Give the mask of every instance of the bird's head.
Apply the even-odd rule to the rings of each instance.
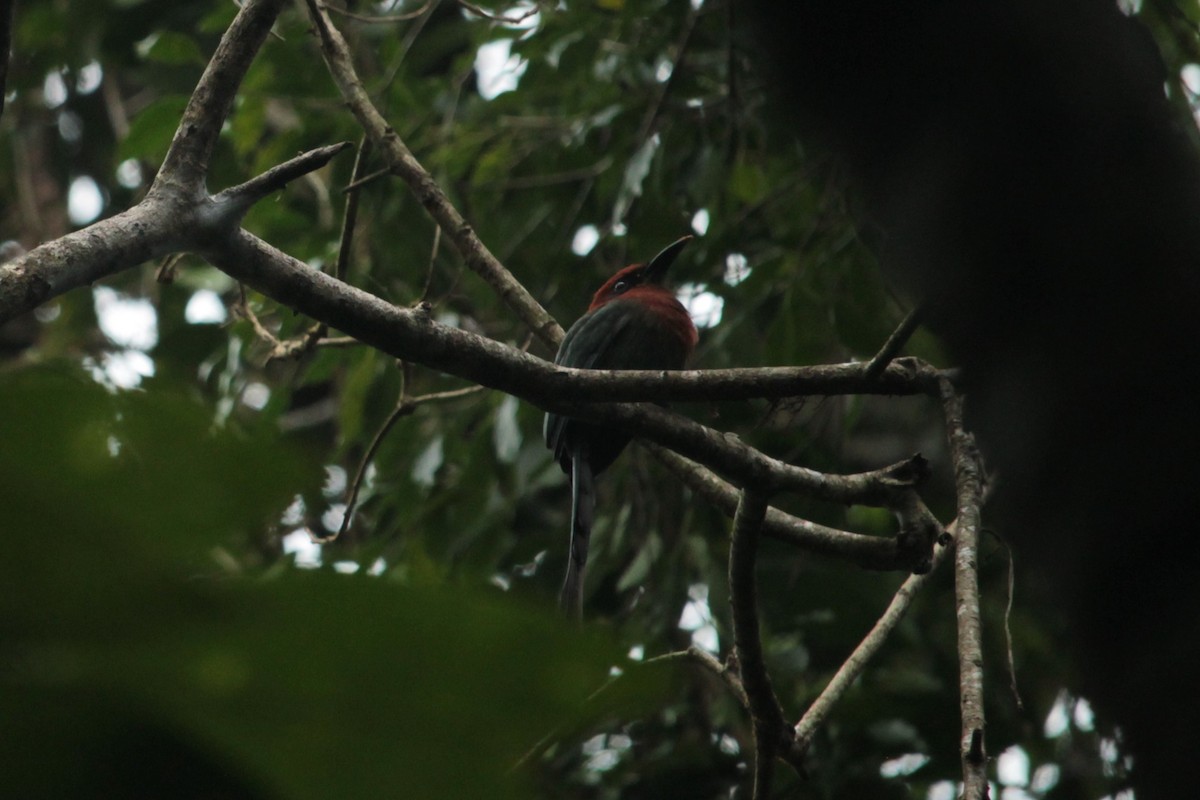
[[[645,264],[634,264],[621,269],[604,283],[594,296],[589,310],[597,308],[633,290],[657,292],[669,292],[664,286],[667,271],[684,247],[693,237],[689,235],[681,238],[666,247]]]

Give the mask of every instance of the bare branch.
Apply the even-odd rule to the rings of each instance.
[[[730,690],[741,705],[748,711],[750,707],[746,692],[741,680],[736,671],[727,664],[722,663],[710,653],[692,644],[688,649],[669,653],[645,660],[644,664],[649,665],[674,661],[688,661],[700,665],[720,679]]]
[[[163,163],[148,194],[150,198],[159,192],[171,190],[195,197],[204,195],[204,179],[213,150],[222,127],[231,109],[237,90],[254,58],[269,34],[272,26],[284,4],[284,0],[247,0],[224,35],[191,97]]]
[[[39,246],[0,268],[0,324],[74,288],[88,285],[117,272],[180,249],[176,244],[189,235],[186,228],[189,215],[182,209],[178,215],[165,214],[155,206],[144,202],[131,209]]]
[[[564,336],[562,328],[496,258],[477,236],[471,227],[373,104],[355,71],[348,45],[323,8],[314,0],[306,0],[310,15],[320,38],[321,50],[339,90],[363,128],[383,155],[393,172],[404,180],[431,216],[442,228],[469,267],[483,278],[540,340],[555,348]]]
[[[897,328],[889,337],[875,357],[869,363],[865,372],[865,377],[872,379],[879,376],[895,358],[921,323],[921,309],[918,307],[909,312]]]
[[[255,203],[280,189],[293,180],[323,167],[337,154],[352,146],[350,142],[343,142],[338,144],[321,147],[307,152],[269,169],[265,172],[239,185],[225,189],[212,197],[212,203],[219,205],[228,205],[231,211],[240,218]]]
[[[240,11],[218,45],[189,102],[165,160],[144,200],[133,208],[38,247],[0,269],[0,324],[72,288],[88,285],[117,272],[173,252],[199,248],[198,241],[226,236],[231,221],[221,216],[222,207],[208,200],[203,180],[211,153],[240,83],[281,8],[283,0],[250,0]]]
[[[333,275],[340,280],[344,280],[349,266],[357,220],[360,193],[356,191],[347,191],[348,196],[343,216],[338,255]],[[371,150],[370,140],[364,137],[359,144],[351,177],[351,186],[361,180],[365,173]]]
[[[793,758],[802,758],[807,752],[813,736],[828,717],[832,709],[878,651],[907,611],[915,595],[930,579],[933,569],[923,574],[909,576],[898,589],[887,609],[865,637],[846,660],[818,697],[809,707],[794,729]],[[936,549],[933,559],[934,570],[941,562],[949,547],[941,546]]]
[[[963,400],[948,381],[942,384],[942,396],[947,432],[955,469],[958,503],[955,567],[962,726],[961,749],[964,788],[961,796],[966,800],[982,800],[988,796],[986,747],[984,741],[983,662],[977,563],[980,516],[984,482],[982,465],[972,435],[966,432],[963,423]]]
[[[755,567],[760,530],[767,507],[767,495],[758,488],[747,488],[743,492],[734,520],[729,562],[729,586],[733,625],[734,650],[752,719],[755,743],[755,758],[753,800],[764,800],[770,796],[774,765],[781,743],[790,737],[790,730],[785,726],[783,711],[773,689],[763,657],[758,618]]]
[[[400,396],[395,407],[376,433],[359,463],[350,486],[342,521],[338,531],[327,537],[312,537],[314,541],[321,543],[329,543],[344,535],[349,528],[355,511],[358,497],[367,469],[373,460],[379,447],[392,428],[401,418],[412,415],[421,405],[437,402],[444,402],[463,398],[484,391],[485,387],[476,385],[463,388],[413,397],[408,396],[406,392],[407,381],[403,381]]]
[[[843,559],[865,569],[918,571],[921,564],[930,558],[929,548],[922,551],[914,547],[916,541],[899,536],[891,537],[874,536],[834,529],[793,516],[773,507],[768,509],[762,527],[763,535],[801,548],[809,552]],[[710,470],[654,443],[644,443],[653,455],[694,491],[731,518],[735,515],[740,495],[736,487],[722,479]]]

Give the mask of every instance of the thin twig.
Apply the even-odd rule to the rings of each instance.
[[[638,143],[638,149],[649,138],[666,99],[676,79],[699,14],[699,6],[690,6],[675,44],[670,73],[665,81],[660,84],[653,102],[649,105],[633,141]]]
[[[993,530],[988,529],[990,533],[1004,546],[1007,558],[1007,596],[1004,617],[1004,625],[1007,660],[1010,682],[1010,690],[1018,710],[1024,710],[1024,704],[1018,688],[1015,665],[1013,641],[1010,623],[1015,593],[1015,564],[1013,551],[1009,543]]]
[[[479,385],[413,397],[409,397],[406,392],[407,379],[403,379],[400,394],[394,409],[377,431],[363,457],[360,461],[351,484],[341,524],[337,532],[327,537],[313,537],[314,541],[321,543],[328,543],[336,540],[348,530],[357,505],[358,496],[368,468],[374,458],[379,447],[392,428],[401,418],[411,415],[422,405],[438,402],[445,402],[459,399],[484,391],[485,387]]]
[[[390,167],[386,167],[377,170],[359,179],[353,181],[341,189],[342,193],[349,193],[382,177],[389,175],[392,171]]]
[[[164,284],[171,284],[175,280],[178,265],[187,254],[185,253],[172,253],[163,259],[155,271],[155,279],[157,283]]]
[[[420,299],[420,303],[428,302],[433,282],[435,264],[440,248],[440,244],[442,236],[442,230],[440,226],[435,226],[434,236],[427,270],[425,284]]]
[[[365,131],[372,139],[395,174],[402,178],[429,213],[442,228],[469,267],[483,278],[528,327],[549,346],[557,347],[564,334],[563,330],[525,288],[495,257],[478,237],[472,227],[453,205],[434,179],[419,162],[372,102],[355,70],[349,46],[317,0],[305,0],[320,40],[322,53],[339,90]]]
[[[795,756],[802,758],[809,748],[813,735],[824,724],[832,709],[878,651],[908,610],[917,592],[929,581],[930,577],[943,560],[949,547],[939,546],[935,551],[933,559],[933,569],[923,574],[909,576],[898,589],[888,607],[869,632],[844,662],[817,698],[794,727],[794,742]],[[946,530],[952,532],[954,522]]]
[[[348,198],[344,209],[339,249],[334,275],[340,280],[344,280],[350,260],[359,204],[360,192],[350,191],[347,186]],[[362,180],[371,151],[371,140],[365,136],[360,140],[353,169],[350,186],[357,184]]]
[[[740,678],[736,671],[720,661],[710,653],[693,644],[685,650],[668,653],[648,659],[643,663],[647,665],[677,661],[689,661],[703,667],[716,676],[727,686],[744,709],[750,710],[750,702]]]
[[[844,559],[864,569],[885,571],[900,570],[913,572],[924,558],[918,551],[905,547],[900,536],[886,537],[856,533],[832,528],[791,515],[773,507],[768,509],[762,528],[763,535],[803,549],[807,552]],[[695,492],[732,519],[740,499],[737,488],[708,469],[672,451],[651,442],[641,442],[654,456]]]
[[[922,309],[918,306],[910,311],[886,341],[880,350],[867,366],[864,377],[869,380],[878,377],[895,358],[921,323]]]
[[[239,292],[239,301],[235,308],[235,312],[249,321],[255,333],[259,339],[269,344],[273,353],[283,346],[279,339],[263,326],[256,315],[251,309],[248,302],[245,284],[239,282],[238,286]]]
[[[340,348],[356,346],[361,346],[363,343],[353,337],[329,337],[318,340],[315,346],[322,348]]]

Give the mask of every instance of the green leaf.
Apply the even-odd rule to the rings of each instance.
[[[626,165],[620,190],[617,196],[613,211],[613,223],[618,224],[622,222],[635,200],[642,195],[644,182],[649,172],[660,143],[660,137],[655,135],[648,138],[639,148]]]
[[[622,649],[601,636],[579,633],[546,608],[531,608],[502,594],[442,585],[413,588],[379,577],[286,571],[258,580],[219,574],[204,553],[226,539],[230,521],[253,522],[285,500],[300,482],[296,454],[261,436],[208,431],[208,414],[190,402],[172,399],[163,385],[144,395],[111,395],[74,372],[9,374],[0,389],[0,502],[12,535],[0,564],[1,658],[0,771],[12,796],[235,796],[307,798],[402,796],[528,798],[527,774],[512,767],[548,733],[600,719],[620,700],[629,714],[647,710],[664,689],[651,674],[628,680],[610,701],[586,703],[621,657]]]
[[[157,31],[138,43],[136,49],[139,56],[148,62],[179,66],[180,65],[197,64],[203,66],[207,60],[194,40],[190,37],[174,31]]]
[[[127,135],[119,144],[117,150],[117,161],[134,158],[159,164],[166,153],[188,102],[188,97],[183,95],[166,95],[155,100],[133,118]]]
[[[658,535],[652,533],[647,538],[635,557],[618,581],[617,587],[618,591],[625,591],[632,587],[642,584],[647,579],[653,566],[658,560],[662,550],[662,542]]]

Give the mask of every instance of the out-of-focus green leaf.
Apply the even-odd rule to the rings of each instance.
[[[181,33],[170,31],[157,31],[138,44],[137,49],[139,55],[147,61],[170,65],[205,64],[206,60],[195,40]]]
[[[594,636],[579,635],[549,611],[447,587],[412,588],[364,575],[285,573],[267,581],[220,575],[204,554],[243,525],[277,512],[299,480],[299,460],[268,438],[213,432],[203,410],[164,391],[143,395],[111,395],[75,373],[10,374],[0,389],[0,506],[13,536],[0,567],[1,732],[9,746],[0,755],[6,790],[15,796],[142,795],[198,797],[215,787],[238,796],[312,798],[401,794],[419,799],[458,796],[527,797],[523,773],[510,770],[547,732],[606,713],[607,706],[583,702],[605,679],[620,650]],[[626,696],[641,706],[662,689],[656,677],[639,675],[627,681]]]
[[[119,143],[117,150],[117,160],[135,158],[155,164],[161,161],[168,149],[175,131],[179,124],[182,113],[189,99],[182,95],[165,95],[155,100],[132,119],[127,136]]]

